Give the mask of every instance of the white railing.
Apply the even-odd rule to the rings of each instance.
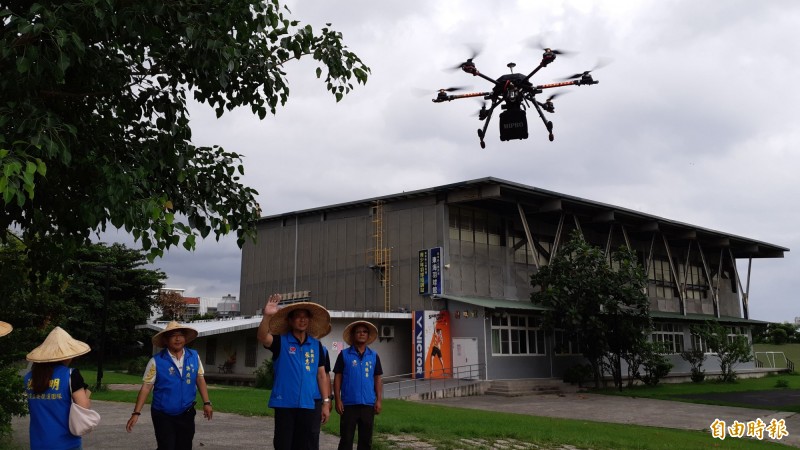
[[[765,364],[765,367],[774,368],[778,368],[776,363],[781,362],[781,357],[783,365],[779,368],[785,368],[789,367],[789,362],[784,353],[785,352],[766,351],[762,352],[755,352],[755,356],[758,360],[759,355],[763,355],[764,359],[759,361]],[[779,356],[779,358],[775,359]]]
[[[441,369],[434,372],[435,378],[412,378],[415,374],[411,373],[387,376],[382,377],[384,398],[403,398],[411,395],[470,385],[485,380],[485,364],[473,364]]]

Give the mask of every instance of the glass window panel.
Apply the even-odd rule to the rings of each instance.
[[[495,354],[499,354],[500,352],[500,331],[502,330],[497,329],[493,329],[491,330],[492,342],[492,353]]]
[[[476,211],[474,214],[474,223],[475,243],[486,244],[488,240],[487,235],[487,217],[485,212]]]

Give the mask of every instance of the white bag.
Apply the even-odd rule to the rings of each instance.
[[[76,403],[72,399],[71,375],[72,371],[70,369],[70,387],[69,392],[71,403],[69,418],[69,427],[70,433],[76,436],[82,436],[94,430],[100,424],[100,415],[96,411],[82,407]]]

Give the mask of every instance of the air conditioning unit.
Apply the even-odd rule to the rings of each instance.
[[[394,333],[395,329],[393,325],[381,325],[379,335],[380,338],[394,338]]]

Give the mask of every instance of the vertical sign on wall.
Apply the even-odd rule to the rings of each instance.
[[[429,293],[429,273],[428,250],[419,250],[419,295],[425,295]]]
[[[425,311],[413,311],[412,332],[413,342],[412,351],[413,378],[417,379],[421,379],[425,378],[426,347],[425,342]]]
[[[442,276],[441,247],[435,247],[430,249],[430,294],[442,294]]]
[[[414,311],[412,315],[412,327],[413,345],[412,355],[413,379],[436,378],[446,378],[452,376],[452,356],[449,313],[445,310],[441,311],[432,311]]]
[[[426,367],[430,378],[446,378],[452,376],[452,358],[450,324],[449,315],[447,309],[433,313],[429,311],[425,318],[431,322],[432,327]]]

